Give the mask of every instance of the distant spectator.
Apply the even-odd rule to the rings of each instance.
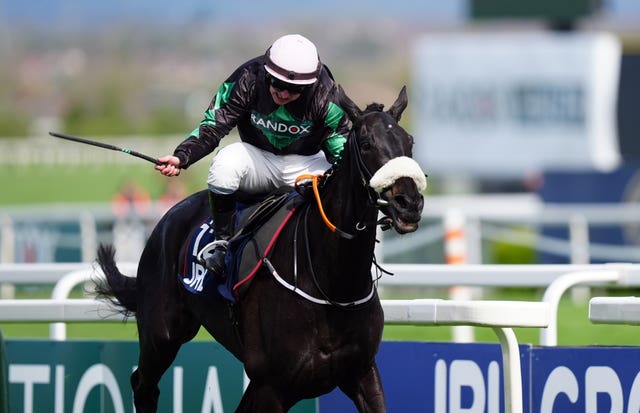
[[[173,206],[177,203],[185,198],[188,194],[186,189],[182,182],[173,178],[172,180],[165,180],[166,184],[164,193],[158,198],[157,209],[159,216],[163,215]]]
[[[139,218],[143,217],[149,213],[151,209],[151,199],[147,191],[142,188],[133,181],[128,180],[123,183],[119,192],[114,195],[111,205],[113,214],[119,219],[130,218],[134,216]]]

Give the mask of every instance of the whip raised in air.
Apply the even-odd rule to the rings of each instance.
[[[152,163],[156,165],[163,165],[157,159],[146,155],[136,151],[126,148],[119,147],[114,145],[70,135],[59,133],[53,132],[49,132],[49,135],[59,138],[95,146],[111,150],[122,152],[142,159]]]

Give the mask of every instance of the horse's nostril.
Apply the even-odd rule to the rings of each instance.
[[[393,197],[394,201],[398,208],[405,209],[409,206],[409,201],[407,196],[405,195],[396,195]]]

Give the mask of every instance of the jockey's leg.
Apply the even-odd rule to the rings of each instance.
[[[225,258],[227,247],[227,243],[233,234],[234,230],[234,220],[236,212],[236,198],[234,193],[230,194],[222,194],[209,191],[209,198],[215,236],[215,240],[218,244],[214,249],[213,253],[205,259],[205,265],[208,271],[214,276],[218,278],[223,278],[225,274]]]
[[[263,194],[283,186],[288,186],[292,188],[298,175],[310,173],[316,174],[324,172],[330,165],[326,160],[322,151],[311,156],[293,155],[277,155],[243,142],[236,142],[223,147],[213,159],[209,171],[207,182],[208,186],[216,241],[221,241],[218,246],[214,248],[213,254],[204,260],[204,264],[209,272],[218,277],[223,276],[225,267],[224,258],[226,251],[226,243],[233,234],[233,223],[236,210],[235,195],[238,190],[248,194]]]

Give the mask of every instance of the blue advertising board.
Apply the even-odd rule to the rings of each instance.
[[[479,344],[384,342],[377,357],[389,412],[434,413],[504,413],[504,390],[500,346],[496,344]],[[520,346],[523,394],[523,413],[640,413],[640,347],[542,347]],[[337,390],[319,399],[320,413],[351,413],[356,411],[351,402]]]
[[[593,413],[604,412],[619,413],[640,411],[640,347],[546,347],[548,348],[533,348],[531,361],[532,369],[532,383],[531,387],[532,403],[530,412],[549,413],[580,412]]]
[[[58,413],[134,412],[128,378],[137,363],[138,348],[135,342],[8,340],[6,344],[6,361],[8,373],[9,411],[29,413],[43,411]],[[377,358],[389,412],[432,413],[505,413],[501,347],[497,343],[470,343],[382,342]],[[536,347],[520,345],[524,413],[640,413],[640,347]],[[220,413],[233,411],[240,400],[245,383],[241,364],[217,343],[193,342],[185,345],[161,381],[160,411],[177,413],[195,411]],[[291,413],[344,413],[357,412],[352,402],[337,390],[315,400],[306,400],[295,406]]]
[[[502,354],[499,344],[483,343],[466,344],[458,343],[383,342],[377,356],[377,360],[385,392],[389,412],[420,412],[431,413],[464,412],[473,413],[478,412],[495,413],[504,412],[504,387],[502,369]],[[320,412],[355,412],[353,405],[340,391],[335,391],[319,399]],[[523,385],[529,387],[529,346],[520,345]],[[526,392],[523,396],[525,404],[530,403]]]

